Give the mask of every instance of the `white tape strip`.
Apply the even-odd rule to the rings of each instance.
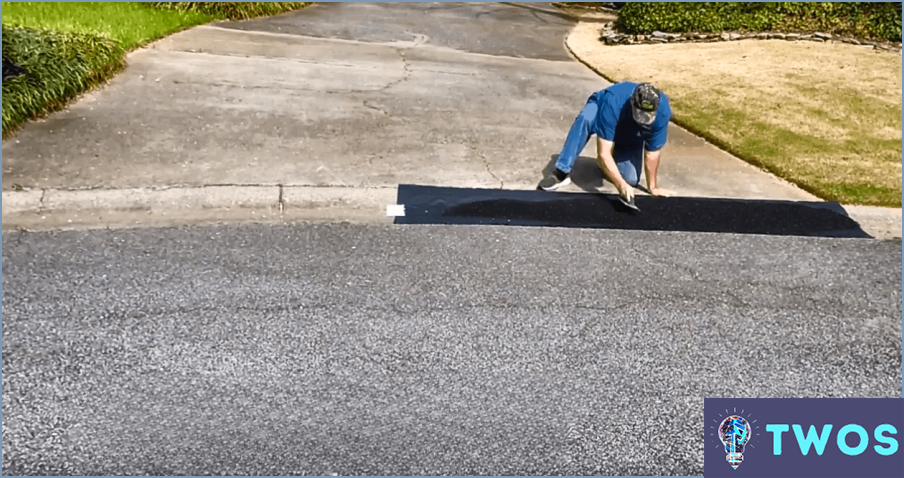
[[[404,205],[400,205],[396,204],[397,205],[387,205],[387,216],[392,217],[405,216],[405,209]]]

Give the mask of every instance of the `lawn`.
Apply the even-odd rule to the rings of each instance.
[[[148,42],[180,30],[210,22],[218,18],[203,13],[156,9],[139,3],[111,2],[3,2],[2,21],[4,25],[13,25],[66,32],[101,35],[115,40],[127,51]]]
[[[28,74],[3,80],[3,140],[8,139],[27,121],[61,109],[80,94],[99,86],[114,76],[125,67],[125,53],[173,33],[216,20],[251,18],[276,14],[304,7],[308,3],[289,2],[2,2],[3,55],[23,67]]]
[[[607,46],[598,41],[599,24],[580,24],[568,45],[582,49],[574,52],[611,81],[651,81],[668,93],[673,105],[673,120],[735,155],[796,184],[822,198],[848,204],[902,207],[902,56],[873,51],[851,45],[773,40],[749,40],[729,42],[615,46]]]

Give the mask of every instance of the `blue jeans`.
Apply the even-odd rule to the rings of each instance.
[[[556,168],[565,173],[570,173],[579,154],[586,146],[592,134],[599,135],[600,129],[596,123],[598,108],[595,97],[591,97],[574,122],[568,134],[563,148],[556,163]],[[613,149],[613,154],[618,170],[625,181],[632,186],[638,186],[642,172],[644,153],[643,148],[620,148],[617,143]]]

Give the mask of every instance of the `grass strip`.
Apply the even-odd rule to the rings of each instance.
[[[125,67],[125,53],[168,35],[199,25],[222,19],[243,19],[282,13],[307,6],[309,2],[45,2],[3,2],[3,54],[25,69],[29,74],[3,81],[3,138],[8,139],[25,122],[59,110],[80,94],[103,84]]]
[[[170,34],[215,20],[217,16],[193,11],[167,10],[156,9],[140,3],[130,2],[3,2],[3,24],[47,30],[51,30],[107,37],[118,42],[126,52]]]

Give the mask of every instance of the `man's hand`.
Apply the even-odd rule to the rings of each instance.
[[[657,187],[650,190],[651,195],[653,196],[666,197],[670,197],[674,195],[672,191],[662,188]]]
[[[606,178],[615,185],[621,197],[630,202],[635,196],[633,188],[623,179],[617,167],[612,154],[614,143],[597,137],[597,160]]]
[[[634,190],[627,182],[621,181],[617,186],[620,196],[626,200],[626,201],[631,202],[635,195]]]

